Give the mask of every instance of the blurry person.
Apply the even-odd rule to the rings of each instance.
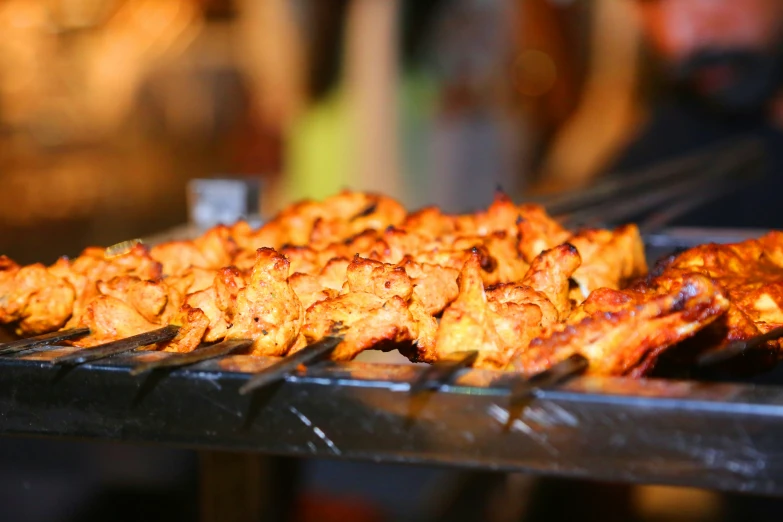
[[[764,176],[738,191],[716,200],[680,218],[679,224],[702,226],[727,226],[783,228],[783,214],[777,197],[783,190],[783,2],[776,0],[631,0],[639,19],[644,41],[665,83],[665,95],[654,107],[648,122],[610,168],[611,172],[631,172],[670,158],[696,151],[703,146],[750,136],[758,137],[764,144],[766,156]]]

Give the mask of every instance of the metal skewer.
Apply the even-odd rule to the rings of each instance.
[[[583,373],[589,367],[589,360],[580,354],[574,354],[568,358],[554,365],[548,369],[529,378],[518,382],[512,387],[510,397],[510,404],[511,408],[519,407],[539,390],[542,388],[549,387],[564,383],[566,381]]]
[[[173,368],[187,366],[211,359],[225,356],[246,348],[252,345],[253,341],[249,339],[228,339],[213,345],[202,347],[188,353],[174,354],[166,358],[160,360],[141,363],[131,369],[130,374],[134,376],[150,371],[163,368]]]
[[[46,334],[10,342],[0,345],[0,355],[5,355],[24,351],[42,345],[51,344],[84,336],[90,333],[89,328],[75,328]]]
[[[96,360],[113,356],[132,351],[139,348],[150,345],[169,341],[174,338],[177,334],[179,326],[169,325],[162,328],[136,335],[123,339],[111,342],[91,348],[86,348],[69,354],[63,355],[52,360],[52,364],[71,365],[77,365]]]
[[[632,175],[618,176],[611,176],[591,187],[585,187],[579,190],[542,198],[534,198],[530,201],[544,205],[552,215],[565,215],[583,211],[591,207],[598,209],[605,208],[609,202],[625,201],[634,196],[643,195],[653,190],[679,183],[699,180],[712,182],[725,179],[747,177],[744,167],[757,164],[763,156],[763,147],[757,138],[750,137],[742,140],[719,144],[707,147],[693,154],[656,164]]]
[[[778,327],[764,334],[756,336],[750,339],[737,341],[706,351],[697,357],[696,364],[701,367],[713,365],[729,360],[740,355],[748,350],[755,348],[766,342],[778,339],[783,337],[783,327]]]
[[[266,386],[285,378],[286,375],[294,371],[301,365],[306,365],[322,358],[329,354],[343,341],[343,337],[339,336],[328,336],[312,344],[293,354],[286,357],[257,373],[239,389],[240,394],[245,395],[256,389]]]
[[[410,386],[410,392],[415,395],[425,391],[436,390],[452,381],[457,372],[464,368],[469,367],[475,362],[479,354],[478,350],[472,350],[451,353],[445,358],[434,363],[427,367]]]

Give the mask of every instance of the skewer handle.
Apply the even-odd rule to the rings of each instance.
[[[0,355],[6,355],[21,352],[42,345],[51,344],[84,336],[90,333],[89,328],[75,328],[41,335],[7,343],[0,345]]]
[[[461,369],[472,366],[480,353],[476,350],[453,352],[445,359],[436,362],[426,368],[414,382],[410,385],[410,392],[415,395],[430,390],[436,390],[452,381],[454,377]]]
[[[229,339],[213,345],[197,349],[189,353],[179,354],[174,354],[164,359],[139,364],[131,369],[130,374],[134,376],[153,370],[164,368],[173,368],[186,366],[207,360],[228,355],[252,345],[253,341],[249,339]]]
[[[337,336],[329,336],[308,346],[297,352],[284,358],[259,372],[240,388],[240,394],[245,395],[256,389],[263,387],[278,381],[284,379],[286,375],[296,370],[297,367],[311,363],[328,355],[343,341],[343,337]]]
[[[756,336],[750,339],[737,341],[706,351],[699,355],[696,361],[697,366],[703,367],[717,364],[731,359],[740,355],[746,351],[757,347],[766,342],[776,340],[783,337],[783,327],[778,327],[764,334]]]
[[[585,357],[579,354],[575,354],[544,371],[534,375],[528,379],[520,381],[511,389],[510,402],[512,408],[520,406],[540,389],[561,384],[583,373],[589,367],[589,360]]]
[[[86,348],[79,351],[58,357],[50,361],[54,364],[69,365],[79,365],[88,362],[121,354],[146,346],[168,341],[174,338],[177,334],[179,326],[169,325],[162,328],[154,330],[97,346],[92,348]]]

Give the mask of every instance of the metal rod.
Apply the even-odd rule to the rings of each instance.
[[[738,356],[750,349],[752,349],[766,342],[778,339],[783,337],[783,327],[778,327],[764,334],[756,336],[750,339],[746,340],[735,341],[725,345],[705,351],[697,357],[696,364],[701,367],[713,365],[729,360]]]
[[[657,210],[648,216],[638,224],[639,229],[642,234],[647,234],[658,231],[667,226],[675,220],[693,210],[729,193],[732,190],[736,188],[733,183],[716,181],[711,187],[704,187],[695,194],[686,194],[679,198],[675,199],[669,204]]]
[[[75,328],[46,334],[10,342],[0,345],[0,355],[5,355],[24,351],[42,345],[51,344],[88,335],[90,332],[89,328]]]
[[[703,149],[694,154],[678,158],[655,165],[633,174],[617,175],[610,176],[591,187],[586,187],[580,190],[543,198],[534,198],[530,200],[545,206],[550,213],[562,215],[579,211],[591,206],[600,206],[611,200],[616,200],[619,194],[642,193],[675,182],[704,177],[704,171],[715,167],[719,168],[717,176],[721,177],[733,174],[732,169],[719,169],[723,166],[730,165],[735,166],[758,160],[763,155],[763,147],[757,138],[747,138],[738,142],[734,140],[730,143],[723,143]]]
[[[425,369],[411,385],[409,390],[413,394],[418,394],[425,391],[436,390],[452,381],[457,372],[464,368],[469,367],[475,362],[479,354],[477,350],[454,352],[445,358],[434,363]]]
[[[581,374],[589,367],[589,360],[580,354],[575,354],[544,371],[534,375],[530,378],[519,381],[511,388],[510,401],[511,408],[518,407],[526,401],[540,389],[557,385]]]
[[[169,325],[162,328],[136,335],[116,341],[111,342],[91,348],[87,348],[68,354],[56,358],[51,361],[53,364],[70,365],[77,365],[96,360],[113,356],[132,351],[139,348],[150,345],[169,341],[174,338],[177,334],[179,326]]]
[[[183,367],[211,359],[225,356],[248,347],[254,342],[249,339],[229,339],[213,345],[200,348],[188,353],[178,354],[173,354],[166,358],[160,360],[141,363],[135,366],[131,369],[130,374],[134,376],[157,369]]]
[[[328,336],[310,345],[295,353],[284,358],[259,372],[240,388],[239,393],[244,395],[254,390],[284,379],[286,375],[297,369],[301,365],[306,365],[322,358],[329,354],[343,341],[343,337],[339,336]]]

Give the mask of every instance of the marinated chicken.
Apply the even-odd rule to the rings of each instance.
[[[527,274],[519,283],[507,283],[486,289],[482,280],[480,254],[474,252],[461,271],[459,278],[459,294],[454,302],[445,310],[438,329],[435,346],[423,354],[422,359],[433,361],[454,352],[477,349],[479,356],[476,366],[504,369],[514,352],[546,332],[571,310],[568,295],[570,278],[580,263],[578,251],[571,244],[565,244],[550,250],[544,251],[535,258]]]
[[[657,271],[670,277],[681,277],[682,273],[699,273],[711,278],[723,292],[730,303],[728,311],[709,330],[714,342],[725,343],[737,340],[745,340],[783,325],[783,232],[772,232],[760,238],[727,245],[708,244],[695,247],[669,259],[657,267]],[[768,342],[768,347],[780,350],[783,346],[783,340]]]
[[[511,369],[528,374],[537,373],[575,353],[585,356],[590,362],[588,373],[603,375],[643,375],[663,350],[691,336],[720,317],[729,307],[728,301],[710,279],[699,274],[689,273],[680,278],[671,279],[664,277],[624,290],[604,288],[594,291],[564,323],[559,323],[548,333],[539,337],[515,353],[511,362]]]
[[[704,329],[720,330],[724,340],[748,338],[783,324],[783,233],[773,233],[759,240],[726,246],[704,245],[673,258],[648,277],[640,231],[632,224],[612,230],[587,229],[572,234],[536,205],[516,205],[501,193],[485,211],[453,216],[432,207],[408,214],[398,202],[384,196],[345,191],[321,202],[306,201],[291,206],[257,230],[243,222],[214,228],[194,240],[163,243],[149,249],[140,244],[119,255],[93,247],[74,260],[62,259],[52,265],[21,266],[0,256],[0,322],[12,325],[21,336],[86,325],[91,333],[72,344],[90,347],[172,324],[180,327],[176,338],[154,348],[183,353],[222,339],[252,339],[252,355],[285,356],[331,334],[344,337],[332,355],[335,360],[350,360],[366,349],[398,349],[416,361],[434,362],[459,351],[478,350],[477,367],[535,373],[577,352],[590,359],[590,373],[605,375],[640,375],[650,370],[661,352]]]

